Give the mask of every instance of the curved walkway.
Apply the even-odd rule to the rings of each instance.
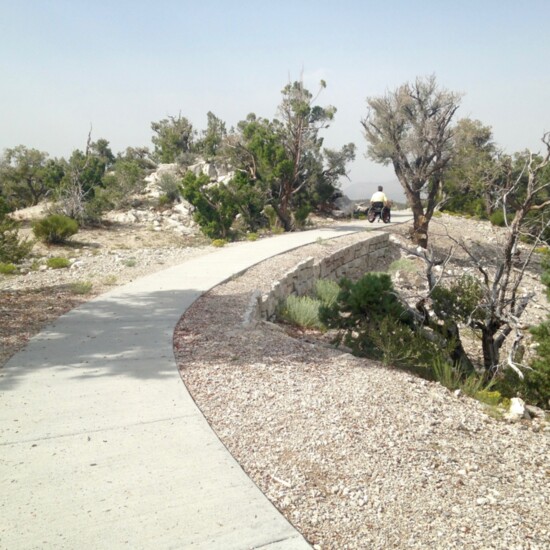
[[[264,259],[316,241],[352,233],[371,226],[363,222],[352,222],[329,228],[283,235],[269,239],[233,245],[139,280],[102,295],[63,316],[37,336],[0,371],[0,548],[12,549],[49,548],[123,548],[300,549],[310,546],[254,485],[211,430],[182,383],[175,364],[172,347],[173,330],[180,317],[200,294]],[[394,213],[394,222],[409,219],[407,213]]]

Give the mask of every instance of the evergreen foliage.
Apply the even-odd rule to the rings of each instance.
[[[63,176],[62,162],[48,158],[48,154],[34,149],[30,149],[22,145],[5,150],[0,163],[0,183],[1,193],[8,202],[11,209],[22,208],[35,205],[55,190]]]
[[[154,145],[154,157],[160,163],[175,163],[184,155],[190,152],[194,140],[195,132],[191,123],[187,118],[182,117],[180,113],[177,117],[171,116],[158,122],[152,122],[151,127],[155,135],[151,138]]]
[[[27,239],[21,239],[19,236],[19,230],[20,224],[8,216],[8,210],[7,202],[0,197],[0,262],[9,264],[12,263],[18,263],[28,256],[33,246],[33,242]]]
[[[70,265],[70,260],[64,257],[52,257],[47,259],[46,263],[47,267],[51,268],[52,269],[61,269],[68,268]]]
[[[72,236],[78,232],[79,227],[76,221],[68,217],[61,214],[53,214],[33,223],[33,232],[38,239],[47,244],[63,244]]]
[[[313,328],[322,329],[324,326],[319,317],[319,311],[321,304],[319,300],[306,296],[299,296],[291,295],[286,298],[283,306],[278,314],[288,322],[302,328]]]
[[[414,226],[410,235],[416,244],[426,249],[428,241],[428,227],[438,202],[444,174],[454,155],[451,121],[459,106],[460,95],[438,88],[435,76],[425,78],[418,78],[412,83],[403,84],[394,91],[380,97],[367,98],[369,109],[366,118],[361,121],[368,144],[368,154],[371,159],[385,165],[393,165],[397,178],[402,186],[414,215]]]
[[[375,340],[384,319],[389,318],[400,324],[407,322],[408,317],[405,309],[399,301],[394,291],[390,276],[384,273],[368,273],[355,283],[347,279],[340,281],[340,290],[336,302],[331,306],[323,306],[320,311],[320,319],[327,327],[339,329],[344,343],[359,355],[379,356],[379,349]]]
[[[219,238],[224,239],[228,237],[230,228],[239,210],[232,194],[225,185],[211,184],[207,175],[197,176],[191,172],[187,172],[182,182],[181,192],[184,199],[195,207],[194,218],[205,235],[213,239]]]

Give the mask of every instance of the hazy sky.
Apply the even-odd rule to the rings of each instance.
[[[394,179],[392,170],[375,164],[365,158],[366,146],[359,121],[366,113],[366,97],[379,95],[417,77],[435,73],[441,87],[465,94],[456,117],[473,117],[492,127],[496,143],[509,152],[528,148],[539,151],[542,132],[550,130],[550,0],[407,0],[297,0],[259,1],[23,0],[0,0],[0,150],[21,144],[48,152],[52,156],[68,156],[74,148],[83,148],[91,124],[93,139],[107,138],[115,154],[129,146],[152,146],[150,123],[181,112],[198,130],[206,127],[206,113],[211,110],[230,127],[250,113],[273,119],[284,85],[303,76],[307,87],[316,92],[320,78],[329,84],[318,100],[319,105],[335,105],[338,110],[332,127],[325,132],[325,144],[334,148],[353,141],[359,152],[350,174],[352,182],[384,183]],[[396,194],[398,190],[388,183],[387,190]]]

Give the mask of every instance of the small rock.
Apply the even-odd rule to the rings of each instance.
[[[525,418],[530,419],[529,412],[526,410],[525,403],[521,398],[512,398],[509,410],[504,416],[508,421],[512,422],[516,422],[520,420]]]

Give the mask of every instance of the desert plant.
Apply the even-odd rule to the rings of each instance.
[[[32,227],[34,235],[40,240],[48,244],[63,244],[72,236],[78,232],[79,227],[77,222],[67,216],[60,214],[53,214],[35,222]]]
[[[265,206],[263,210],[263,214],[265,215],[268,220],[269,227],[272,231],[276,226],[277,228],[277,214],[273,206],[269,204]]]
[[[500,227],[504,227],[506,224],[506,222],[503,210],[500,209],[495,211],[490,215],[490,220],[491,224]]]
[[[251,232],[246,234],[246,239],[249,241],[255,241],[259,238],[258,233],[254,232]]]
[[[23,259],[29,255],[34,243],[27,239],[21,239],[19,236],[19,230],[20,224],[9,217],[7,209],[3,203],[0,203],[0,262],[11,263],[18,263]]]
[[[10,263],[8,263],[0,262],[0,274],[7,275],[12,275],[16,273],[17,272],[17,268],[14,264]]]
[[[324,327],[319,318],[320,301],[307,296],[301,296],[289,295],[280,310],[280,317],[291,324],[304,328],[316,328],[320,329]]]
[[[230,229],[239,211],[239,207],[231,191],[224,184],[211,184],[207,175],[198,176],[188,171],[182,181],[181,192],[184,199],[195,207],[193,218],[199,224],[202,232],[209,238],[224,239],[228,237]]]
[[[336,303],[337,298],[340,291],[340,286],[336,282],[329,279],[317,279],[314,284],[314,291],[316,298],[318,298],[324,306],[331,307]]]
[[[474,396],[477,400],[490,406],[495,407],[502,403],[503,399],[501,393],[495,390],[493,392],[489,389],[483,389],[476,392]]]
[[[454,390],[459,388],[461,377],[460,369],[453,365],[449,362],[438,358],[432,362],[432,370],[435,380],[445,387],[450,390]]]
[[[90,281],[79,281],[77,282],[71,283],[70,288],[70,293],[77,295],[84,295],[90,293],[92,289],[93,285]]]
[[[71,263],[69,259],[62,257],[52,257],[47,260],[46,264],[48,268],[55,269],[61,269],[69,267]]]
[[[294,220],[294,224],[296,228],[301,229],[306,226],[307,219],[311,211],[311,207],[306,204],[300,206],[293,212]]]
[[[167,204],[173,204],[180,196],[180,190],[179,188],[180,182],[176,175],[171,173],[161,173],[159,180],[159,187],[161,191],[161,197],[164,197],[163,201],[167,201]],[[160,196],[159,201],[160,203]]]
[[[404,307],[399,301],[393,288],[390,276],[384,273],[368,273],[355,283],[343,278],[340,282],[341,289],[336,302],[330,307],[323,306],[320,310],[320,319],[327,327],[340,329],[340,339],[358,355],[380,357],[380,351],[375,340],[378,333],[383,319],[390,318],[400,323],[407,323],[409,320]]]
[[[134,267],[137,265],[137,261],[136,259],[132,257],[133,258],[128,258],[123,260],[122,262],[124,266],[129,267]]]
[[[438,357],[431,363],[431,369],[435,379],[442,385],[452,391],[456,390],[460,390],[465,394],[487,404],[496,406],[500,400],[500,392],[491,392],[490,390],[493,385],[492,381],[487,382],[483,374],[479,374],[475,372],[466,374],[458,363],[452,364],[448,361]]]
[[[429,367],[434,358],[441,355],[440,351],[433,343],[426,340],[419,331],[412,331],[410,327],[391,317],[385,317],[378,321],[374,321],[369,324],[368,343],[364,348],[368,355],[374,358],[379,359],[387,366],[391,365],[397,367],[403,368],[425,377],[429,377]]]
[[[213,241],[212,239],[211,245],[215,247],[224,247],[227,243],[228,241],[225,239],[214,239]]]
[[[117,280],[117,277],[114,275],[110,275],[104,278],[106,279],[103,280],[103,284],[112,286],[116,284]]]

